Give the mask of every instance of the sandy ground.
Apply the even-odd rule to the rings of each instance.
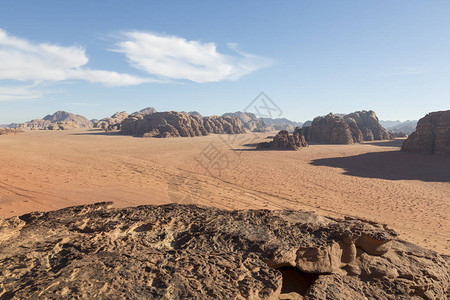
[[[450,192],[450,159],[446,159],[399,152],[400,140],[348,145],[313,145],[299,151],[254,151],[254,144],[264,140],[269,134],[229,136],[214,135],[205,137],[166,139],[147,139],[107,134],[97,131],[32,131],[16,135],[0,136],[0,217],[8,217],[38,210],[45,211],[76,205],[102,201],[114,201],[118,207],[175,202],[180,203],[195,203],[229,209],[302,209],[333,217],[353,216],[384,223],[401,234],[401,238],[445,254],[450,254],[450,212],[449,208]]]

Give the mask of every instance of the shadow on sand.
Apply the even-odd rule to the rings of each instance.
[[[399,139],[388,140],[378,141],[368,142],[364,142],[364,144],[376,146],[389,147],[396,147],[400,148],[402,145],[405,139],[406,138],[401,138]]]
[[[69,135],[73,135],[77,136],[77,135],[82,136],[86,136],[92,135],[90,136],[100,135],[115,136],[120,135],[118,131],[112,132],[106,132],[102,130],[97,130],[93,129],[95,130],[87,130],[86,132],[72,133]]]
[[[319,159],[313,160],[310,164],[317,166],[325,166],[344,169],[346,175],[370,178],[375,178],[391,180],[418,180],[430,182],[450,182],[450,158],[443,158],[426,155],[396,151],[389,151],[385,152],[379,152],[367,153],[355,156],[331,158]]]

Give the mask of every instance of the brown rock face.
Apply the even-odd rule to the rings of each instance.
[[[331,113],[323,117],[317,117],[314,119],[308,132],[310,140],[315,142],[327,144],[350,144],[354,143],[352,133],[349,125],[345,121],[342,117],[336,116]]]
[[[352,119],[356,122],[357,126],[363,134],[363,140],[367,141],[374,140],[385,140],[391,138],[388,132],[380,125],[379,120],[374,111],[360,111],[354,112],[344,116],[344,119]],[[358,138],[354,138],[355,142],[359,139]],[[358,142],[363,141],[359,140]]]
[[[450,157],[450,110],[445,111],[433,112],[428,114],[417,122],[416,131],[411,134],[404,142],[402,147],[402,151],[414,152],[426,154],[433,154],[441,156]]]
[[[244,132],[241,128],[241,124],[238,118],[232,117],[225,117],[211,116],[202,118],[198,116],[185,113],[170,111],[172,112],[161,112],[145,115],[139,114],[130,116],[121,122],[121,133],[128,135],[152,137],[182,137],[203,136],[210,133],[223,134],[239,134]]]
[[[120,130],[120,126],[121,122],[129,116],[127,112],[123,111],[124,112],[118,112],[108,118],[104,118],[95,123],[94,128],[100,128],[106,131]]]
[[[395,233],[379,225],[355,219],[342,220],[323,217],[307,212],[284,210],[279,211],[259,210],[232,211],[189,205],[140,206],[135,208],[115,209],[110,207],[110,203],[100,203],[45,213],[33,213],[0,221],[0,299],[43,299],[52,298],[105,299],[301,299],[375,299],[447,299],[450,278],[449,258],[397,239]]]
[[[310,127],[304,127],[305,137],[307,141],[312,141],[327,144],[346,144],[359,143],[363,141],[367,141],[389,139],[391,138],[389,134],[380,124],[375,112],[371,111],[358,111],[344,116],[334,115],[331,113],[323,117],[316,117],[313,121]]]
[[[18,130],[20,129],[6,128],[0,128],[0,135],[7,135],[16,134],[22,132],[24,131]]]
[[[301,133],[301,129],[297,129],[291,136],[288,131],[284,130],[280,131],[273,139],[271,142],[267,142],[261,143],[257,146],[257,149],[263,149],[286,150],[297,150],[303,147],[307,147],[308,145],[304,137]]]

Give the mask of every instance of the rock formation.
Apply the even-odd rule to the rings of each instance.
[[[255,132],[263,132],[267,130],[265,130],[266,124],[265,126],[264,122],[259,119],[253,113],[243,112],[238,111],[240,112],[230,113],[226,113],[221,116],[224,117],[234,117],[238,118],[241,122],[241,128],[248,131]]]
[[[266,130],[268,126],[269,127],[273,128],[273,130],[277,130],[281,131],[282,130],[286,130],[290,132],[294,131],[296,127],[301,127],[302,123],[289,120],[285,118],[278,118],[274,119],[268,118],[258,118],[262,121],[263,121],[266,126]]]
[[[416,129],[404,142],[402,147],[402,151],[415,152],[426,154],[432,154],[441,156],[450,157],[450,110],[430,113],[418,121]]]
[[[226,116],[227,117],[211,116],[202,118],[198,116],[185,113],[170,111],[172,112],[160,112],[144,115],[143,114],[131,115],[121,123],[121,134],[149,137],[187,137],[208,135],[209,133],[224,134],[237,134],[245,132],[241,128],[241,123],[238,118]]]
[[[288,131],[284,130],[280,131],[273,139],[271,142],[266,142],[260,143],[257,147],[257,149],[262,149],[285,150],[297,150],[304,147],[307,147],[308,145],[306,142],[304,137],[301,132],[301,129],[297,128],[295,132],[291,136]]]
[[[104,118],[95,123],[94,128],[100,128],[106,131],[119,130],[120,130],[120,126],[121,122],[129,116],[127,112],[123,111],[124,112],[118,112],[107,118]]]
[[[329,113],[328,115],[315,118],[309,127],[303,126],[306,140],[326,144],[346,144],[359,143],[363,141],[367,141],[389,139],[391,138],[388,132],[380,125],[375,112],[371,111],[360,111],[344,115],[336,115]]]
[[[70,129],[89,128],[93,127],[92,123],[87,119],[81,115],[77,115],[63,111],[58,111],[52,115],[47,115],[42,119],[38,119],[32,120],[28,122],[18,124],[16,123],[11,124],[7,127],[15,128],[37,130],[65,130]]]
[[[191,205],[167,205],[117,209],[111,207],[111,203],[99,203],[44,213],[37,212],[0,221],[0,299],[46,299],[50,298],[103,299],[410,299],[447,299],[450,279],[449,258],[398,239],[395,233],[384,226],[355,219],[342,220],[318,216],[309,212],[286,210],[275,211],[263,210],[230,211]]]

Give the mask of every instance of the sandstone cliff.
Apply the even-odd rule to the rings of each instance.
[[[375,112],[371,111],[360,111],[344,115],[335,115],[331,113],[325,116],[316,117],[308,127],[303,126],[306,140],[326,144],[346,144],[359,143],[363,141],[368,141],[389,139],[391,138],[389,134],[380,124]]]
[[[121,122],[121,134],[149,137],[187,137],[208,135],[209,133],[224,134],[237,134],[245,132],[241,128],[241,123],[238,118],[226,116],[227,117],[211,116],[202,118],[198,116],[185,113],[170,111],[172,112],[159,112],[145,115],[139,114],[130,116]]]
[[[127,112],[123,111],[124,112],[118,112],[107,118],[104,118],[100,120],[94,124],[94,128],[100,128],[106,131],[119,130],[120,130],[120,126],[121,122],[129,116]]]
[[[279,211],[259,210],[232,211],[189,205],[144,206],[120,209],[111,208],[109,203],[100,203],[45,213],[37,212],[0,221],[0,299],[61,299],[65,298],[86,299],[447,299],[450,278],[449,258],[398,239],[395,233],[380,225],[355,219],[342,220],[323,217],[307,212],[284,210]]]
[[[450,110],[430,113],[418,121],[416,129],[404,142],[402,147],[402,151],[415,152],[426,154],[434,154],[436,155],[450,157]]]

